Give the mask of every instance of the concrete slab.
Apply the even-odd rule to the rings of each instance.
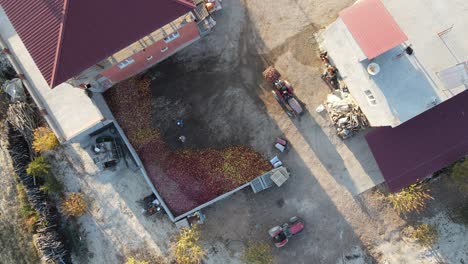
[[[0,8],[0,34],[3,40],[10,50],[13,56],[16,60],[25,76],[26,80],[29,84],[27,88],[30,89],[30,93],[36,95],[35,97],[48,113],[51,125],[57,134],[65,141],[74,137],[83,131],[101,122],[103,117],[99,110],[93,103],[83,90],[75,88],[67,83],[61,84],[53,89],[50,89],[46,81],[43,77],[26,48],[17,34],[2,8]]]
[[[333,61],[339,69],[352,94],[368,118],[372,126],[396,126],[431,108],[435,105],[463,91],[465,87],[461,86],[453,89],[446,89],[436,74],[441,71],[468,59],[468,42],[461,30],[468,26],[468,21],[465,17],[468,6],[466,1],[453,0],[445,1],[436,1],[430,4],[422,0],[411,1],[409,7],[407,1],[384,1],[385,5],[402,29],[408,35],[409,41],[405,44],[411,44],[414,51],[413,55],[407,55],[404,51],[404,45],[395,48],[379,56],[371,61],[366,60],[361,50],[341,19],[339,18],[324,30],[319,37],[322,47],[327,50]],[[380,73],[374,76],[367,73],[367,66],[372,62],[378,63],[380,67]],[[437,34],[446,30],[445,34]]]

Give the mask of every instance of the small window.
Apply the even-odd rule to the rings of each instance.
[[[165,43],[168,43],[177,38],[180,36],[179,32],[175,32],[167,36],[163,39]]]
[[[161,52],[164,52],[168,50],[168,47],[165,47],[161,49]]]
[[[153,59],[153,56],[149,56],[145,59],[148,61]]]
[[[132,58],[128,58],[118,64],[118,68],[121,69],[122,69],[135,62],[136,61]]]

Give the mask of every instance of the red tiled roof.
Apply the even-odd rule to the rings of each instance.
[[[391,191],[397,191],[417,181],[426,177],[460,159],[468,154],[468,90],[467,90],[419,115],[395,128],[385,127],[378,128],[366,135],[366,139],[384,177]]]
[[[372,59],[409,39],[400,28],[392,16],[388,11],[380,0],[362,0],[340,12],[339,15],[368,59]]]
[[[53,87],[80,73],[90,67],[148,34],[188,12],[195,7],[187,0],[137,0],[133,1],[121,0],[0,0],[1,5],[49,85]]]

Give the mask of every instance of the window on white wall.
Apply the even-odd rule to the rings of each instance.
[[[167,36],[163,39],[165,43],[168,43],[177,38],[180,36],[179,32],[175,32]]]
[[[122,69],[135,62],[136,61],[132,58],[128,58],[118,64],[118,68],[121,69]]]

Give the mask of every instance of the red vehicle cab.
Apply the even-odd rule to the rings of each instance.
[[[275,246],[279,248],[284,246],[289,240],[289,238],[301,232],[304,228],[304,222],[300,219],[295,216],[290,218],[288,222],[283,224],[280,226],[276,226],[272,228],[268,231],[269,235],[273,238],[275,245]]]

